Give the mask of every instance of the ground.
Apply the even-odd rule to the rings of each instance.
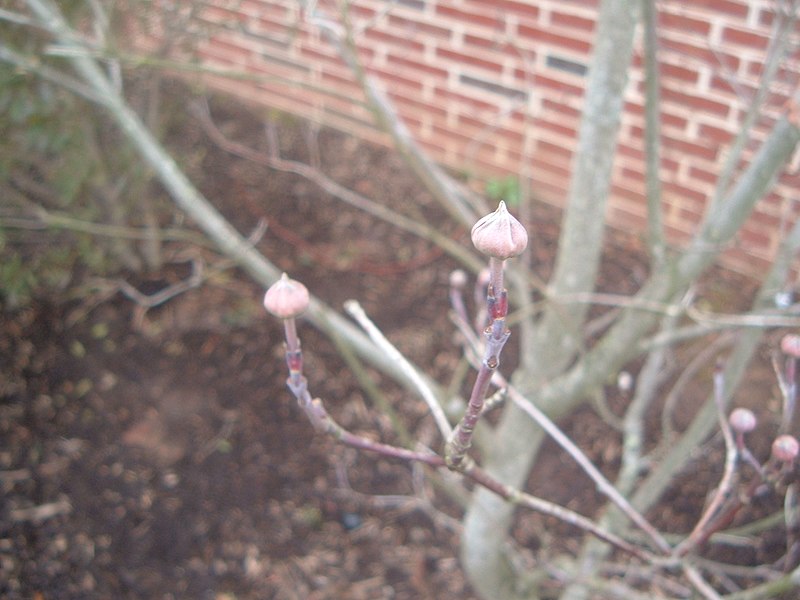
[[[64,301],[41,297],[25,308],[0,312],[0,489],[0,595],[10,599],[146,598],[249,599],[475,598],[458,566],[459,507],[428,482],[420,469],[355,452],[315,434],[285,387],[281,325],[265,315],[259,305],[263,291],[209,250],[168,246],[171,259],[157,274],[120,274],[144,293],[153,293],[188,276],[190,259],[206,264],[206,283],[148,311],[121,294]],[[345,206],[305,180],[232,157],[214,146],[192,120],[176,123],[172,145],[207,196],[247,235],[265,218],[267,229],[257,244],[262,251],[334,308],[355,297],[403,352],[432,375],[447,383],[460,355],[447,314],[447,280],[454,263],[435,248]],[[317,135],[324,169],[335,179],[408,214],[418,211],[454,239],[467,241],[467,231],[450,225],[394,155],[325,129]],[[331,342],[303,322],[300,327],[311,391],[323,398],[340,423],[360,433],[396,443],[389,417],[376,409]],[[562,456],[544,461],[533,475],[540,494],[590,514],[599,504],[590,484]],[[602,284],[609,291],[632,292],[647,272],[636,238],[615,232],[609,241]],[[564,426],[609,474],[618,466],[619,443],[594,410],[586,409]],[[432,444],[435,432],[421,402],[368,368],[365,376],[379,385],[412,432]],[[713,464],[669,493],[687,503],[665,518],[678,531],[686,531],[718,474]],[[543,278],[549,269],[558,228],[558,212],[539,205],[531,241]],[[246,110],[218,107],[214,117],[228,136],[263,148],[259,124]],[[726,309],[746,302],[752,283],[722,272],[702,290]],[[282,148],[291,158],[308,159],[302,124],[280,121]],[[519,544],[532,550],[544,544],[539,517],[521,517],[516,531]],[[763,364],[750,383],[755,393],[774,399],[774,379]],[[692,408],[709,389],[699,385],[686,405]],[[742,560],[766,560],[761,548]],[[721,447],[718,439],[706,449],[713,456]],[[514,367],[513,348],[503,368]],[[765,441],[755,443],[763,456]]]

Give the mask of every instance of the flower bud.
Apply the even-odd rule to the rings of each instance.
[[[775,439],[772,445],[772,456],[779,461],[786,463],[790,463],[796,459],[800,450],[800,443],[798,443],[797,439],[790,435],[781,435]]]
[[[452,288],[461,290],[465,287],[468,281],[467,274],[463,270],[459,269],[455,269],[450,273],[449,280],[450,285]]]
[[[264,306],[270,313],[279,318],[283,319],[287,319],[296,317],[303,313],[309,306],[309,293],[306,287],[300,282],[290,279],[286,273],[283,273],[282,277],[267,290],[264,299]]]
[[[786,334],[781,340],[780,346],[783,353],[794,358],[800,358],[800,335],[794,334]]]
[[[633,377],[630,372],[626,371],[622,371],[618,374],[617,381],[617,386],[619,391],[624,394],[628,394],[633,388],[634,381]]]
[[[743,408],[738,408],[733,410],[729,417],[729,424],[734,431],[740,434],[748,433],[754,430],[757,424],[757,420],[755,415],[751,410]]]
[[[521,254],[527,246],[528,238],[527,233],[523,225],[507,211],[504,200],[500,202],[496,211],[480,219],[473,227],[471,233],[472,242],[479,251],[491,257],[504,260]]]

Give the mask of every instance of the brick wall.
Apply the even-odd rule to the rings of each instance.
[[[375,0],[354,0],[352,17],[363,32],[358,38],[361,58],[369,72],[378,78],[416,139],[441,163],[477,176],[493,176],[529,167],[534,196],[558,205],[565,196],[595,25],[597,1],[557,0],[399,0],[393,3]],[[665,222],[673,242],[685,242],[692,233],[711,194],[728,147],[755,92],[770,45],[776,2],[764,0],[662,0],[658,1],[662,86],[663,154],[661,168]],[[245,98],[307,117],[380,143],[388,141],[375,127],[349,72],[319,30],[306,23],[295,0],[207,0],[200,14],[211,34],[198,50],[205,64],[264,76],[257,82],[216,78],[215,84]],[[640,38],[628,87],[608,216],[612,226],[645,228],[643,125],[643,80]],[[741,270],[758,269],[773,256],[779,229],[799,211],[794,202],[800,190],[800,168],[795,160],[726,255],[728,265]],[[782,111],[800,78],[800,34],[795,27],[790,52],[770,93],[745,156],[750,156]],[[317,9],[335,15],[335,1],[319,1]]]

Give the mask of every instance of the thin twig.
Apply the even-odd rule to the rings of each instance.
[[[273,169],[298,175],[312,182],[335,198],[374,217],[435,244],[467,267],[476,272],[481,268],[483,263],[477,259],[461,245],[434,228],[396,212],[338,183],[313,166],[297,161],[289,160],[280,156],[274,128],[268,121],[265,126],[265,132],[269,147],[269,152],[261,152],[229,139],[221,132],[212,119],[207,101],[203,100],[190,105],[190,110],[199,121],[204,130],[214,143],[227,152]]]
[[[599,491],[613,502],[628,518],[648,535],[660,551],[668,554],[671,550],[671,546],[649,521],[631,505],[629,501],[623,497],[610,481],[597,469],[580,449],[541,411],[529,400],[516,390],[514,386],[508,385],[507,392],[510,399],[541,426],[576,462],[582,469],[595,483]]]
[[[434,392],[420,376],[418,372],[388,340],[367,316],[360,304],[354,300],[350,300],[345,303],[345,309],[359,324],[371,339],[397,366],[415,386],[417,391],[426,403],[444,439],[448,440],[452,432],[452,428]]]
[[[692,565],[684,563],[682,569],[687,578],[701,595],[708,600],[721,600],[721,597],[702,576],[700,572]]]
[[[733,488],[736,481],[736,471],[738,464],[739,453],[725,411],[725,384],[724,371],[721,365],[718,365],[713,376],[714,399],[717,410],[720,428],[724,437],[726,450],[726,457],[723,475],[711,501],[698,522],[688,537],[675,548],[675,555],[683,556],[708,539],[715,530],[715,522],[722,513],[725,505],[733,497]]]
[[[529,400],[522,395],[515,387],[508,383],[501,373],[495,372],[493,376],[493,383],[505,391],[505,395],[509,398],[540,425],[576,462],[595,483],[600,491],[605,495],[625,514],[650,537],[661,551],[667,553],[671,552],[671,546],[661,534],[637,511],[633,507],[599,471],[579,448],[543,413]],[[478,341],[468,324],[457,318],[455,320],[466,341],[466,354],[474,360],[477,356],[477,347]]]
[[[648,215],[647,224],[647,243],[651,258],[656,268],[663,267],[666,259],[666,241],[664,233],[661,200],[662,193],[660,171],[661,162],[660,77],[658,57],[657,12],[655,0],[643,0],[645,83],[645,121],[646,177]]]

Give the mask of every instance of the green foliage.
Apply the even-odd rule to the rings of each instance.
[[[29,300],[33,289],[36,284],[36,279],[33,271],[24,265],[22,257],[15,253],[4,253],[0,265],[0,293],[6,305],[12,307],[26,304]]]
[[[487,181],[485,187],[485,192],[488,197],[496,202],[505,201],[508,206],[513,208],[519,205],[521,196],[519,178],[513,175],[497,178],[492,178]]]
[[[13,224],[23,222],[36,223],[43,212],[65,214],[82,221],[127,226],[142,226],[141,194],[145,193],[150,173],[140,167],[135,153],[125,139],[108,124],[102,111],[72,93],[17,66],[0,61],[0,176],[0,194],[4,199],[0,212],[0,296],[7,305],[21,305],[37,294],[56,295],[76,281],[76,273],[105,274],[123,268],[138,268],[141,264],[135,244],[127,240],[95,237],[60,230],[32,229],[14,229]],[[15,52],[74,76],[63,69],[63,58],[50,58],[42,50],[49,40],[32,33],[31,29],[0,21],[0,39]],[[62,3],[61,9],[71,11],[86,10],[88,3],[81,1]]]

